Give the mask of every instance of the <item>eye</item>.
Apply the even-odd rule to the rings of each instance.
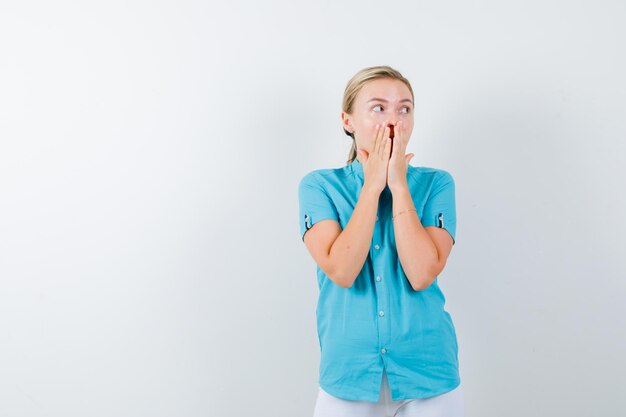
[[[406,114],[410,112],[411,110],[409,106],[405,106],[402,108],[408,110],[404,113]],[[375,111],[377,110],[374,110],[378,107],[381,107],[382,110],[382,105],[378,104],[380,105],[376,105],[371,109]]]

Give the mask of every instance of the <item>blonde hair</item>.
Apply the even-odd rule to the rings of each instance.
[[[367,82],[377,79],[384,78],[389,78],[401,81],[407,86],[414,100],[413,90],[408,80],[398,71],[388,66],[373,66],[364,68],[355,74],[348,82],[345,89],[342,104],[342,111],[351,114],[353,110],[353,105],[358,93]],[[355,139],[353,133],[349,132],[343,128],[345,134],[352,138],[352,146],[349,153],[347,164],[351,164],[357,156],[357,148]]]

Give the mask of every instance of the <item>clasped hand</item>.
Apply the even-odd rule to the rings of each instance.
[[[376,125],[374,132],[374,141],[372,149],[369,153],[362,149],[357,149],[357,158],[363,166],[365,184],[381,192],[387,184],[392,192],[408,187],[406,177],[409,163],[414,154],[405,154],[408,141],[403,122],[399,120],[394,127],[394,134],[392,139],[390,134],[391,130],[389,123],[380,124]]]

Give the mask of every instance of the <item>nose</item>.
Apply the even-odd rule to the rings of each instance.
[[[396,125],[398,120],[388,119],[386,122],[387,126],[394,126]]]
[[[391,119],[384,122],[387,124],[384,124],[390,128],[390,138],[394,139],[394,129],[397,124],[398,120],[395,120]]]

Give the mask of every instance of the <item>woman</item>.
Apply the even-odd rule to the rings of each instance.
[[[314,417],[435,416],[462,417],[464,408],[458,369],[458,348],[455,330],[450,314],[444,310],[445,299],[437,281],[455,242],[456,222],[454,181],[450,173],[442,169],[410,166],[409,162],[414,154],[404,155],[413,127],[414,96],[410,83],[397,71],[387,65],[362,69],[348,83],[345,89],[342,110],[343,130],[353,141],[347,165],[340,168],[314,170],[303,177],[299,185],[300,230],[303,241],[317,265],[319,296],[316,313],[321,356],[318,394]]]

